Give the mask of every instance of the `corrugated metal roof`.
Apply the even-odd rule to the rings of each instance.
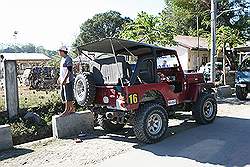
[[[38,53],[0,53],[0,55],[3,55],[5,60],[9,60],[24,61],[44,61],[52,59],[44,54]]]
[[[198,37],[187,36],[177,35],[174,39],[178,44],[184,47],[191,49],[197,49],[198,47]],[[199,49],[207,49],[208,51],[208,43],[206,38],[199,37]]]

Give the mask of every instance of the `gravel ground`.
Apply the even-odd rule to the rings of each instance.
[[[142,146],[142,144],[138,144],[131,127],[127,127],[121,132],[114,134],[105,134],[98,126],[95,130],[94,134],[88,135],[84,138],[82,138],[82,142],[76,144],[76,140],[74,138],[61,140],[58,140],[51,138],[46,139],[30,143],[28,143],[17,146],[13,149],[8,151],[0,152],[0,167],[35,166],[51,166],[55,167],[74,166],[84,166],[88,167],[97,165],[99,163],[116,155],[124,153],[131,150]],[[234,113],[233,116],[238,111],[250,111],[250,100],[241,102],[234,98],[230,98],[225,100],[218,99],[218,116],[230,116],[230,113]],[[191,118],[191,113],[183,113],[179,112],[175,117],[176,118],[170,120],[170,127],[168,131],[168,137],[175,134],[188,129],[197,127],[198,126]]]

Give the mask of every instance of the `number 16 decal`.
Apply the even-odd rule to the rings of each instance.
[[[136,94],[131,94],[128,96],[129,102],[129,104],[134,104],[138,103],[138,95]]]

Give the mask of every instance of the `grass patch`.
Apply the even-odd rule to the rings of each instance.
[[[11,130],[13,141],[15,145],[28,142],[45,138],[52,136],[52,116],[58,114],[64,110],[63,105],[60,99],[59,90],[43,91],[30,90],[24,87],[25,88],[19,88],[19,110],[18,117],[13,120],[9,120],[7,112],[2,112],[4,109],[4,94],[0,92],[0,125],[3,124],[8,124],[11,126]],[[35,123],[29,120],[24,119],[24,117],[27,112],[32,112],[38,114],[41,119],[42,120],[40,124]],[[79,111],[84,109],[77,105],[76,106],[76,110]]]
[[[60,101],[59,90],[43,91],[32,90],[19,88],[19,107],[21,110],[24,109],[32,108],[47,105],[45,104],[51,101],[55,101],[55,99],[58,101]],[[4,110],[5,108],[5,99],[4,92],[2,91],[0,91],[0,112]]]
[[[18,117],[10,121],[6,112],[0,112],[0,124],[10,124],[13,141],[15,145],[48,137],[52,137],[52,128],[51,126],[52,116],[57,114],[63,111],[63,106],[61,102],[58,90],[48,91],[39,91],[24,89],[20,88],[19,91],[19,110]],[[38,124],[29,120],[23,118],[27,112],[32,112],[38,114],[41,119],[41,123]],[[0,104],[0,111],[4,111],[4,97],[2,93]]]

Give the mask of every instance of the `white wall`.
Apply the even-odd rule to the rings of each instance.
[[[201,66],[203,61],[207,62],[206,63],[210,61],[210,56],[209,51],[199,51],[199,57],[198,55],[198,51],[196,50],[190,50],[189,53],[190,62],[189,63],[189,69],[191,70],[195,70],[197,65],[199,69],[200,65]]]
[[[188,70],[188,49],[184,47],[180,46],[173,46],[175,47],[170,47],[176,50],[180,61],[181,65],[183,69],[184,70]]]

